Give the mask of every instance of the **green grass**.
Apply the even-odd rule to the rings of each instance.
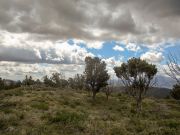
[[[45,102],[38,102],[36,101],[31,103],[31,107],[36,109],[43,110],[44,110],[44,111],[49,109],[49,107],[47,103]]]
[[[70,135],[180,135],[180,102],[172,99],[160,99],[146,98],[143,102],[142,107],[142,111],[138,116],[135,111],[135,104],[134,100],[126,95],[114,93],[109,97],[109,101],[107,101],[104,93],[98,93],[94,103],[88,92],[79,92],[67,89],[44,88],[40,88],[33,90],[29,88],[20,88],[11,90],[0,91],[0,135]]]

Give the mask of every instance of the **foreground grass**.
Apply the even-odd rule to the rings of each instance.
[[[119,94],[115,93],[110,96],[109,101],[106,101],[106,96],[102,93],[97,94],[96,102],[92,102],[91,98],[88,93],[84,92],[79,92],[67,89],[61,90],[62,89],[44,88],[33,90],[27,88],[25,91],[22,87],[17,89],[4,91],[0,91],[0,135],[71,135],[69,134],[78,135],[147,135],[180,135],[180,102],[170,99],[145,99],[143,103],[143,110],[141,114],[137,116],[135,112],[135,107],[134,100],[123,94]]]

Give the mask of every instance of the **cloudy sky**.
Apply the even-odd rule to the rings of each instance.
[[[107,63],[109,72],[113,77],[113,72],[112,68],[116,65],[119,65],[132,57],[139,57],[157,65],[159,70],[158,74],[162,80],[164,75],[162,71],[162,67],[166,67],[166,58],[168,53],[170,52],[178,54],[180,50],[180,0],[0,0],[0,74],[2,78],[22,79],[25,74],[31,74],[36,78],[40,78],[46,74],[50,74],[53,72],[64,72],[67,77],[72,76],[76,73],[82,73],[84,69],[84,58],[87,56],[97,56],[103,59]]]

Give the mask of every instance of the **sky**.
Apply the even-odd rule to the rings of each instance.
[[[31,75],[35,78],[41,78],[45,75],[49,75],[55,72],[63,72],[67,77],[71,77],[78,73],[83,73],[85,65],[84,60],[85,56],[99,57],[107,63],[107,68],[110,75],[114,77],[113,66],[120,66],[122,62],[124,62],[133,57],[139,57],[146,60],[150,63],[156,64],[158,68],[158,74],[159,84],[169,87],[172,81],[163,73],[163,68],[167,68],[167,57],[170,52],[179,56],[180,48],[180,0],[0,0],[0,77],[17,80],[22,80],[26,74]]]

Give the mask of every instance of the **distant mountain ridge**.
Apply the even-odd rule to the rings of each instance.
[[[171,89],[168,88],[154,87],[152,88],[151,88],[147,91],[146,96],[148,97],[161,98],[165,98],[169,96],[170,94]],[[113,88],[113,91],[116,92],[124,92],[125,91],[125,87],[123,86],[117,86]]]
[[[147,92],[147,96],[150,97],[161,98],[165,98],[169,96],[170,94],[171,89],[167,88],[153,87],[154,88],[150,88]]]

